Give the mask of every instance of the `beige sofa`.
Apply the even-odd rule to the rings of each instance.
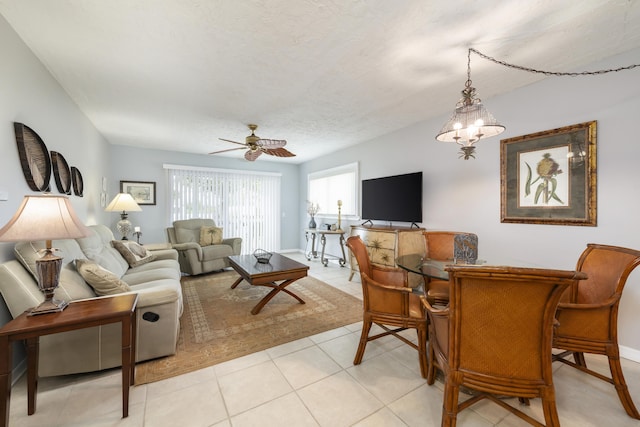
[[[180,280],[181,276],[176,251],[172,249],[151,251],[153,260],[135,267],[130,267],[128,261],[112,246],[113,234],[105,225],[89,226],[94,235],[86,238],[54,241],[53,247],[60,249],[59,255],[63,257],[60,285],[56,290],[55,297],[69,301],[92,298],[100,298],[75,268],[75,259],[90,259],[103,267],[129,285],[130,292],[139,294],[136,311],[137,321],[136,361],[143,361],[175,353],[179,330],[179,322],[183,307]],[[49,376],[95,371],[121,366],[121,333],[119,323],[45,336],[40,338],[39,376]],[[12,316],[16,317],[26,310],[39,304],[44,298],[38,287],[34,272],[36,259],[40,256],[37,251],[44,247],[44,242],[22,242],[15,246],[16,259],[0,264],[0,291]]]
[[[242,239],[238,237],[232,238],[223,238],[221,242],[216,244],[202,246],[200,243],[201,239],[201,231],[203,227],[215,227],[215,222],[211,219],[189,219],[187,220],[178,220],[173,222],[173,227],[167,227],[167,238],[172,247],[178,251],[179,255],[179,261],[182,272],[192,275],[196,275],[219,270],[229,267],[228,255],[240,255],[241,249]]]

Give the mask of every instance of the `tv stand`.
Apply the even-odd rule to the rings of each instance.
[[[372,221],[371,220],[367,220],[360,225],[365,226],[367,223],[371,225],[372,226],[374,225]]]
[[[397,267],[396,260],[399,256],[410,254],[420,254],[424,256],[426,249],[425,239],[423,233],[426,229],[418,227],[413,223],[411,227],[405,226],[363,225],[352,225],[350,235],[352,236],[356,235],[361,237],[366,246],[372,264],[388,267]],[[350,271],[349,282],[358,270],[357,262],[350,251]],[[409,278],[409,283],[412,287],[422,282],[422,277],[410,273]]]

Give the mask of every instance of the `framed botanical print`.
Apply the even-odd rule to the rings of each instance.
[[[596,120],[560,128],[501,140],[501,222],[506,223],[555,224],[562,225],[597,226],[596,149]]]

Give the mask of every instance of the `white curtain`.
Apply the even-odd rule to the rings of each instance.
[[[242,249],[243,254],[250,254],[256,249],[263,249],[269,251],[276,251],[280,249],[280,198],[281,176],[276,174],[205,168],[194,168],[172,165],[164,165],[168,172],[168,177],[170,222],[177,220],[196,218],[209,218],[214,220],[216,225],[223,228],[223,237],[239,237],[243,238]]]

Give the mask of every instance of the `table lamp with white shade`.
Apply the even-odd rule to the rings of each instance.
[[[118,193],[104,210],[108,212],[120,212],[121,220],[116,225],[117,230],[121,235],[123,240],[128,240],[128,236],[132,230],[132,223],[127,218],[128,216],[127,211],[143,211],[130,194],[126,193]]]
[[[38,285],[45,297],[44,302],[30,310],[29,315],[57,312],[62,311],[69,303],[54,299],[54,290],[58,288],[62,263],[62,257],[56,256],[52,247],[52,240],[80,238],[92,235],[92,231],[83,224],[75,213],[67,196],[44,195],[25,196],[18,210],[5,226],[0,229],[0,241],[16,242],[23,241],[45,241],[46,245],[41,258],[36,261]]]

